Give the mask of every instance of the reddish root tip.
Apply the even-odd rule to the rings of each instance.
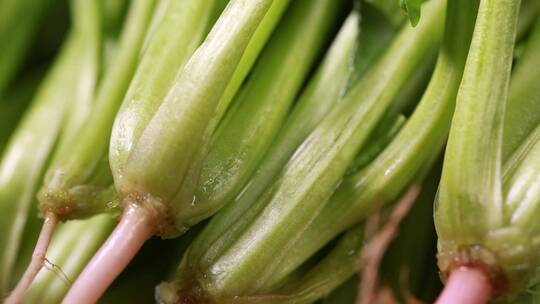
[[[377,296],[377,291],[379,276],[379,268],[382,260],[392,241],[399,231],[399,227],[401,223],[407,215],[414,204],[420,192],[420,186],[415,184],[410,187],[409,189],[396,204],[387,222],[374,236],[370,238],[369,242],[364,248],[364,252],[360,260],[360,272],[361,277],[358,288],[359,291],[356,303],[360,304],[367,303],[374,303]],[[377,229],[380,213],[376,213],[367,219],[367,225]]]
[[[45,219],[29,265],[15,288],[4,302],[6,304],[17,304],[22,302],[25,293],[32,283],[33,281],[40,271],[44,264],[47,250],[51,240],[55,228],[58,221],[56,216],[51,213],[47,213]]]
[[[452,304],[456,303],[471,304],[484,304],[492,298],[493,290],[489,276],[482,270],[477,268],[462,266],[452,271],[443,291],[437,300],[435,304]]]
[[[75,304],[95,303],[133,258],[142,246],[153,234],[152,225],[153,219],[145,209],[135,204],[130,204],[125,209],[119,223],[113,232],[92,259],[79,276],[68,292],[62,303]]]

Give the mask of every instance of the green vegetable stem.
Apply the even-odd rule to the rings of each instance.
[[[94,79],[88,77],[82,81],[84,87],[79,98],[70,107],[70,114],[66,119],[64,127],[45,177],[45,184],[39,195],[41,213],[45,221],[27,272],[22,277],[19,286],[28,286],[41,267],[52,234],[57,221],[72,218],[82,218],[104,210],[95,207],[96,202],[105,207],[111,192],[110,187],[112,180],[106,164],[103,160],[107,145],[107,140],[115,109],[126,89],[138,58],[139,50],[144,40],[146,26],[149,22],[154,5],[154,1],[138,1],[133,4],[118,51],[116,63],[107,72],[99,90],[97,80],[97,65],[81,65],[83,69],[95,68]],[[94,42],[97,47],[93,56],[97,63],[102,56],[103,42],[107,32],[101,32],[101,28],[108,28],[100,23],[102,11],[97,3],[92,6],[85,6],[90,12],[85,12],[81,18],[93,17],[92,23],[96,38]],[[16,293],[23,289],[15,288]],[[101,145],[102,149],[95,150]]]
[[[57,142],[68,141],[71,134],[66,128],[73,120],[69,117],[85,111],[97,78],[99,30],[97,20],[97,11],[93,2],[74,1],[73,17],[74,27],[54,65],[39,89],[28,111],[10,140],[2,158],[0,173],[0,207],[6,219],[0,222],[1,227],[0,240],[4,248],[0,254],[1,276],[0,281],[4,292],[8,288],[9,276],[17,256],[26,219],[32,208],[35,194],[46,165]],[[35,262],[12,295],[11,299],[16,303],[39,269],[44,253],[38,250],[34,258]]]
[[[316,251],[330,240],[319,243],[319,236],[304,238],[304,230],[319,226],[313,225],[328,199],[335,190],[358,151],[365,145],[368,138],[414,70],[438,46],[443,24],[444,1],[435,1],[426,6],[426,15],[415,29],[405,26],[390,46],[340,102],[319,122],[314,122],[315,126],[299,148],[291,147],[296,151],[285,167],[275,166],[277,173],[264,171],[264,175],[270,175],[267,185],[255,179],[250,181],[237,200],[218,213],[194,243],[181,264],[175,282],[161,285],[158,294],[170,299],[206,300],[212,302],[234,301],[235,297],[256,299],[276,291],[276,287],[282,285],[293,271],[315,252],[304,253],[304,245],[309,247],[306,243],[316,243]],[[341,218],[326,217],[325,222],[340,222]],[[330,239],[355,225],[354,223],[333,234]],[[252,183],[263,189],[264,193],[250,189]],[[278,160],[285,155],[286,161],[291,154],[283,154]],[[175,300],[163,300],[170,304]],[[250,192],[251,198],[243,197]],[[319,234],[323,231],[312,230]]]
[[[344,179],[317,216],[303,232],[294,246],[298,249],[284,258],[285,262],[280,265],[280,271],[274,274],[276,280],[283,278],[341,232],[364,219],[369,212],[393,201],[412,184],[417,183],[420,176],[429,168],[440,152],[447,136],[454,107],[455,98],[461,80],[474,20],[475,2],[465,1],[458,3],[454,2],[448,7],[446,31],[433,76],[420,102],[412,115],[389,145],[369,165],[355,174]],[[432,17],[442,19],[435,14],[431,15],[426,14],[415,30],[421,29]],[[425,11],[430,7],[426,4]],[[461,9],[462,5],[467,9]]]
[[[251,73],[250,77],[242,87],[222,121],[214,133],[208,148],[208,152],[202,163],[201,169],[187,176],[187,180],[198,181],[194,191],[189,188],[189,184],[179,189],[179,196],[185,190],[187,204],[179,203],[177,221],[190,226],[213,214],[237,195],[245,184],[271,145],[316,59],[320,54],[342,13],[346,2],[319,0],[317,2],[301,0],[293,4],[283,18],[259,58]]]
[[[112,188],[112,179],[106,156],[110,132],[116,112],[123,98],[136,67],[147,30],[154,8],[155,1],[138,0],[132,3],[128,13],[127,19],[112,60],[111,67],[107,69],[102,80],[97,89],[90,112],[83,117],[77,117],[80,125],[69,125],[77,134],[76,139],[70,142],[61,143],[56,150],[51,164],[48,169],[42,186],[39,192],[40,207],[42,215],[53,214],[60,220],[79,219],[109,210],[107,203],[115,199],[115,194]]]
[[[322,64],[302,95],[286,121],[256,172],[236,199],[225,206],[223,210],[216,215],[191,247],[187,259],[197,259],[207,249],[207,245],[213,242],[238,219],[238,215],[243,214],[250,206],[255,198],[262,192],[293,153],[296,148],[326,114],[338,101],[342,90],[345,85],[349,75],[349,61],[352,56],[358,31],[357,24],[359,20],[358,16],[355,12],[347,20],[337,37]],[[172,295],[176,295],[176,287],[170,284],[167,291],[163,284],[159,290]],[[190,269],[196,265],[189,265]],[[187,269],[180,269],[181,273]]]
[[[199,170],[202,158],[206,153],[209,140],[219,121],[219,104],[254,34],[274,2],[278,3],[284,1],[259,0],[255,1],[235,0],[230,2],[204,41],[186,62],[177,75],[173,75],[171,83],[160,82],[156,77],[154,85],[160,87],[161,97],[141,102],[129,92],[114,125],[109,155],[115,183],[124,212],[118,226],[78,278],[64,299],[65,303],[94,303],[128,263],[142,245],[151,235],[176,236],[185,231],[184,223],[174,220],[179,214],[175,198],[186,198],[175,195],[183,184],[192,189],[188,184],[193,181],[185,179],[194,170]],[[188,202],[182,200],[181,204],[191,204],[192,194]],[[154,87],[149,87],[148,94],[153,94]],[[135,91],[141,87],[129,88]]]
[[[527,279],[527,273],[533,270],[537,264],[531,253],[539,251],[534,241],[528,242],[532,237],[528,232],[521,230],[523,224],[535,229],[530,219],[531,212],[518,212],[521,200],[512,203],[504,189],[503,144],[504,125],[513,122],[504,120],[520,4],[520,0],[506,0],[502,1],[482,0],[480,6],[462,83],[460,87],[448,143],[435,213],[435,220],[438,236],[438,262],[440,270],[449,279],[437,303],[457,303],[466,299],[471,303],[483,303],[494,297],[515,293],[520,290]],[[515,173],[518,179],[524,177],[518,163]],[[522,207],[535,208],[533,204],[523,203]],[[514,185],[521,187],[521,183],[510,182],[510,188]],[[533,152],[529,157],[535,157]]]

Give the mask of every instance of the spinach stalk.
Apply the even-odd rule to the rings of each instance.
[[[82,1],[74,1],[74,27],[52,69],[38,90],[30,110],[25,116],[11,139],[2,159],[0,174],[0,208],[7,217],[2,223],[1,243],[5,245],[0,261],[3,276],[0,280],[4,291],[7,287],[8,277],[11,272],[20,245],[20,241],[26,218],[30,212],[37,186],[56,142],[71,135],[62,128],[67,126],[71,113],[80,111],[73,104],[86,104],[97,76],[97,63],[98,35],[97,14],[93,4]],[[41,264],[43,254],[37,251],[35,265],[27,277],[16,290],[12,298],[16,301],[22,294]]]
[[[211,301],[228,301],[234,297],[254,296],[271,292],[283,279],[282,275],[288,276],[295,267],[285,273],[281,272],[283,266],[298,253],[295,242],[303,242],[302,233],[312,223],[339,182],[359,148],[365,145],[367,138],[397,95],[399,90],[416,67],[438,43],[443,23],[444,1],[435,1],[426,6],[427,15],[416,29],[405,27],[380,59],[368,70],[363,78],[349,92],[345,97],[315,128],[296,152],[273,184],[261,195],[256,195],[253,200],[222,210],[203,233],[186,256],[179,270],[179,275],[173,285],[164,285],[164,289],[176,288],[178,297],[201,297]]]
[[[466,300],[470,303],[483,303],[499,294],[512,293],[521,285],[516,273],[525,274],[529,267],[523,267],[528,251],[523,249],[523,254],[513,253],[508,245],[523,239],[510,222],[513,212],[507,209],[503,192],[502,152],[505,110],[508,92],[520,2],[519,0],[481,0],[473,37],[456,104],[456,108],[445,156],[445,160],[435,214],[435,220],[438,236],[438,263],[443,275],[450,277],[438,303],[454,303]],[[516,237],[515,241],[509,241],[508,236]]]
[[[19,286],[28,286],[39,271],[41,267],[56,224],[59,220],[64,220],[75,213],[78,218],[96,213],[95,208],[91,203],[98,200],[103,206],[107,202],[101,193],[108,189],[101,190],[99,182],[105,179],[104,187],[108,186],[113,181],[107,173],[106,162],[101,161],[106,149],[95,151],[101,142],[106,148],[107,130],[107,120],[112,122],[115,104],[119,103],[129,80],[132,68],[138,57],[138,50],[143,40],[146,26],[151,15],[154,3],[150,1],[138,1],[133,6],[125,33],[121,40],[121,44],[118,55],[120,59],[107,73],[95,100],[94,95],[97,85],[97,79],[87,78],[83,83],[85,87],[76,103],[71,104],[70,115],[66,122],[62,135],[58,143],[49,168],[45,176],[45,189],[40,192],[41,213],[45,220],[43,227],[37,242],[35,250],[27,271],[21,279]],[[99,19],[100,13],[96,3],[93,7],[84,7],[84,9],[93,9],[93,13],[87,15]],[[93,29],[100,33],[99,20],[93,20],[97,26]],[[96,45],[102,41],[101,36],[96,35]],[[96,67],[82,65],[83,69]],[[89,120],[92,124],[91,128],[86,124]],[[94,57],[101,49],[101,44]],[[23,290],[16,287],[16,292]]]
[[[77,138],[73,141],[59,146],[48,169],[42,186],[39,192],[41,214],[54,214],[59,220],[78,219],[90,216],[108,210],[107,203],[115,199],[115,194],[112,188],[112,178],[109,171],[106,153],[108,146],[108,139],[115,115],[134,73],[149,22],[153,12],[155,1],[138,0],[133,2],[130,8],[124,28],[120,37],[112,65],[106,72],[96,92],[91,111],[84,117],[78,117],[79,125],[69,126],[77,132]]]
[[[427,170],[436,158],[443,146],[449,129],[456,95],[461,80],[474,20],[475,3],[468,0],[463,0],[457,4],[454,0],[448,8],[448,22],[451,26],[446,26],[444,39],[435,70],[429,85],[421,101],[403,128],[385,150],[363,170],[349,177],[345,178],[320,213],[304,231],[294,246],[297,250],[286,256],[278,271],[274,275],[276,280],[284,277],[328,242],[340,233],[366,217],[369,212],[396,199],[415,179],[423,170]],[[422,23],[432,17],[428,15],[419,24],[417,29],[422,27]]]
[[[186,181],[185,177],[200,164],[196,160],[204,154],[208,140],[219,120],[216,114],[221,99],[251,39],[274,1],[268,0],[235,0],[230,2],[202,44],[185,64],[169,89],[165,88],[162,103],[160,98],[152,104],[137,105],[137,99],[128,99],[114,125],[110,154],[115,184],[121,198],[124,211],[118,226],[78,278],[64,299],[68,303],[95,302],[114,279],[125,267],[145,241],[153,234],[164,236],[176,236],[185,231],[183,222],[175,221],[178,209],[174,201],[178,188]],[[140,115],[132,115],[135,110]],[[157,85],[170,85],[157,82]]]
[[[332,45],[321,66],[305,90],[280,131],[270,149],[249,182],[235,200],[227,204],[221,212],[217,213],[191,247],[187,259],[199,258],[207,248],[208,244],[212,243],[237,220],[239,216],[248,210],[255,198],[263,191],[294,152],[295,149],[325,115],[338,101],[349,74],[349,59],[352,55],[357,31],[358,16],[355,12],[348,19]],[[171,294],[175,294],[176,287]]]
[[[211,215],[235,197],[245,184],[271,145],[315,61],[343,13],[345,2],[320,0],[316,3],[304,0],[300,0],[291,5],[258,59],[249,78],[238,93],[231,106],[213,135],[200,170],[192,170],[186,179],[196,182],[196,187],[193,191],[189,185],[180,187],[178,197],[186,192],[185,200],[191,204],[183,204],[176,220],[184,222],[189,226]]]

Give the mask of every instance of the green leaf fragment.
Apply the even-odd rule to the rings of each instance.
[[[412,26],[416,26],[419,22],[421,15],[421,10],[422,4],[427,0],[400,0],[400,5],[402,8],[407,14],[409,19]]]

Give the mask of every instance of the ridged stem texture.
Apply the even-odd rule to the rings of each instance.
[[[201,237],[202,242],[196,241],[179,270],[179,296],[192,294],[194,289],[201,288],[212,301],[224,301],[235,296],[255,296],[270,293],[315,252],[303,253],[304,247],[298,247],[298,242],[305,246],[303,234],[317,218],[329,197],[335,190],[358,151],[365,147],[368,138],[397,96],[399,91],[418,65],[438,45],[442,30],[445,2],[436,0],[426,7],[426,16],[416,29],[405,26],[390,46],[331,112],[318,123],[296,151],[282,171],[275,175],[272,184],[266,186],[265,192],[242,204],[233,204],[216,217]],[[316,237],[308,239],[317,244],[315,251],[327,243],[328,238],[319,244]],[[332,235],[331,239],[354,224]],[[327,222],[335,222],[334,218],[327,217]],[[299,254],[301,260],[292,257]]]
[[[505,197],[503,182],[503,141],[504,125],[513,121],[504,121],[507,102],[519,10],[521,0],[505,0],[501,1],[481,0],[480,5],[463,79],[459,91],[449,139],[446,151],[440,188],[435,213],[435,222],[439,238],[438,243],[438,263],[443,274],[452,276],[453,269],[460,266],[482,269],[489,278],[494,297],[503,294],[512,294],[522,289],[537,264],[531,257],[531,253],[538,250],[530,235],[520,232],[521,224],[527,222],[526,218],[515,220],[516,212]]]
[[[83,117],[78,117],[78,124],[69,127],[77,131],[77,137],[71,142],[59,146],[47,171],[44,182],[39,193],[40,207],[42,213],[54,213],[62,220],[87,217],[110,209],[107,204],[115,198],[115,193],[112,189],[112,179],[106,155],[111,130],[115,115],[135,71],[140,55],[143,43],[154,9],[155,1],[140,0],[132,2],[110,68],[107,68],[99,85],[96,90],[90,111]]]

